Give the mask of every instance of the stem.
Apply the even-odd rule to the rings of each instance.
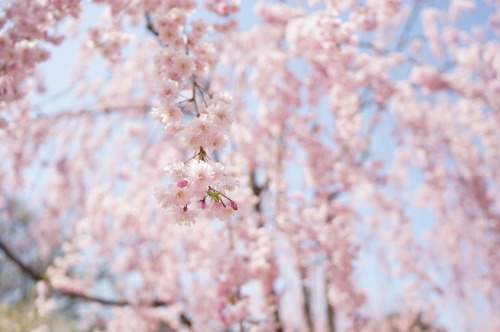
[[[196,100],[196,91],[195,86],[196,88],[196,83],[193,77],[192,92],[192,96],[191,98],[193,102],[197,116],[198,118],[200,115],[200,114]]]
[[[207,103],[205,99],[204,93],[204,89],[200,87],[196,82],[195,85],[200,93],[200,94],[205,105],[205,107],[207,107]]]
[[[158,33],[154,27],[152,20],[151,14],[146,12],[145,14],[147,25],[146,27],[149,32],[150,32],[157,37],[158,37],[159,34]]]

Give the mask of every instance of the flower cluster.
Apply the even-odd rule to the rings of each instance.
[[[194,223],[198,208],[221,220],[227,219],[237,208],[237,204],[226,195],[226,191],[234,189],[235,181],[229,178],[223,170],[222,164],[210,161],[209,154],[216,150],[221,151],[227,144],[228,139],[226,133],[233,119],[230,112],[231,96],[221,93],[212,94],[202,83],[215,64],[215,53],[212,45],[202,40],[208,26],[201,21],[188,22],[188,16],[193,13],[191,6],[187,8],[163,8],[153,13],[153,25],[160,41],[166,47],[155,57],[155,64],[158,77],[156,106],[152,110],[151,114],[178,143],[189,151],[194,152],[194,156],[188,161],[175,163],[167,167],[167,172],[177,182],[164,189],[157,189],[155,195],[161,206],[171,212],[178,223],[190,225]],[[225,7],[224,11],[233,12],[235,9]]]
[[[190,225],[195,223],[195,219],[199,214],[199,212],[204,211],[208,217],[215,217],[221,220],[227,220],[238,208],[237,203],[228,197],[227,191],[233,191],[237,183],[232,178],[228,177],[222,164],[208,160],[204,149],[200,148],[199,152],[190,160],[184,163],[180,162],[169,165],[165,169],[170,177],[178,183],[169,185],[166,189],[156,188],[155,194],[156,198],[163,208],[170,212],[174,220],[180,224]]]
[[[229,127],[232,121],[232,116],[229,111],[230,103],[230,97],[226,94],[221,94],[217,95],[205,102],[203,106],[196,104],[195,108],[196,112],[196,116],[189,122],[183,121],[185,117],[184,104],[191,101],[186,101],[178,103],[173,99],[175,95],[179,95],[179,86],[178,82],[168,79],[161,81],[160,87],[161,93],[158,97],[162,105],[152,109],[152,115],[156,120],[163,124],[166,131],[178,138],[180,143],[191,151],[196,151],[201,147],[210,152],[215,150],[220,151],[226,146],[228,138],[225,132]]]
[[[21,99],[27,92],[28,88],[25,83],[38,75],[37,68],[39,64],[45,61],[50,57],[50,53],[42,46],[49,45],[58,45],[64,40],[64,35],[58,35],[51,33],[63,18],[70,16],[76,17],[80,11],[80,3],[76,1],[65,2],[59,1],[31,1],[27,6],[19,5],[21,1],[5,1],[2,5],[2,10],[0,14],[0,101],[9,103]]]

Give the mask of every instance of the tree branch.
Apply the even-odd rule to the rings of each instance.
[[[145,14],[147,25],[146,27],[149,32],[150,32],[157,37],[158,37],[159,34],[158,33],[154,27],[152,20],[151,14],[146,12]]]
[[[262,192],[262,191],[266,189],[268,184],[266,183],[260,187],[257,183],[256,176],[256,171],[251,171],[249,175],[250,179],[249,178],[250,186],[254,195],[260,199],[255,203],[254,208],[255,211],[259,213],[261,212],[261,202],[262,200],[260,196]]]
[[[0,239],[0,250],[26,275],[36,282],[43,281],[49,285],[58,293],[64,296],[85,301],[98,303],[104,305],[116,306],[121,307],[135,305],[127,300],[116,300],[103,298],[89,295],[69,290],[63,290],[54,288],[47,276],[45,276],[37,272],[31,267],[25,263],[13,253],[11,249]],[[155,301],[144,304],[144,306],[153,307],[159,307],[171,305],[172,304],[164,301],[154,300]],[[192,327],[191,319],[185,314],[181,313],[179,317],[180,321],[187,327]]]
[[[35,281],[41,281],[46,279],[39,273],[34,270],[29,266],[20,260],[0,239],[0,250],[3,251],[6,256],[14,263],[16,264],[21,271]]]
[[[312,316],[311,307],[311,291],[306,283],[307,281],[307,272],[306,268],[302,267],[300,269],[302,282],[303,304],[303,308],[307,326],[309,332],[313,332],[314,330],[313,320]]]
[[[54,113],[37,113],[35,118],[31,121],[35,121],[39,119],[60,119],[78,117],[93,117],[105,115],[110,115],[118,113],[125,112],[125,111],[140,114],[147,114],[151,107],[150,105],[134,105],[130,106],[126,106],[108,107],[100,109],[83,109],[75,111],[69,111]]]
[[[336,332],[335,317],[335,309],[331,304],[327,296],[326,300],[327,306],[327,316],[328,328],[328,332]],[[330,282],[328,278],[325,278],[325,289],[328,294],[329,281]]]

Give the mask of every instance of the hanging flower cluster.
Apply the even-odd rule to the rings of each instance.
[[[237,203],[228,197],[228,191],[232,191],[237,183],[227,175],[222,164],[208,160],[204,149],[200,147],[200,151],[190,160],[184,163],[180,162],[172,164],[166,167],[166,172],[178,183],[169,185],[166,189],[156,188],[155,195],[161,206],[169,211],[174,219],[177,223],[189,225],[194,224],[199,210],[205,211],[208,216],[217,218],[220,220],[227,220],[238,208]]]
[[[228,139],[226,133],[232,122],[232,116],[230,112],[231,98],[228,94],[222,93],[212,94],[203,82],[215,64],[214,47],[201,39],[206,33],[207,25],[201,21],[187,22],[187,17],[193,12],[190,5],[185,8],[175,7],[163,8],[153,14],[153,24],[160,40],[166,47],[156,56],[155,63],[158,75],[157,94],[157,105],[152,110],[152,116],[163,125],[166,132],[170,134],[188,151],[194,152],[194,157],[184,162],[176,162],[166,167],[167,173],[178,183],[169,186],[165,189],[157,188],[155,195],[160,205],[173,214],[173,219],[182,224],[192,225],[199,210],[205,210],[209,216],[214,216],[221,220],[225,220],[239,207],[226,193],[234,189],[236,181],[227,176],[222,164],[211,161],[210,156],[215,150],[220,151],[227,145]],[[186,93],[190,97],[182,97]]]

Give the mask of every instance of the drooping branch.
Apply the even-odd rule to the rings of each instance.
[[[121,307],[137,305],[136,304],[123,300],[108,299],[100,297],[85,294],[69,290],[58,289],[53,286],[47,276],[40,273],[24,262],[0,239],[0,250],[5,254],[7,258],[15,264],[23,273],[36,282],[43,281],[53,288],[57,293],[70,298],[107,305]],[[155,300],[153,301],[139,305],[147,307],[165,307],[172,304],[164,301]],[[191,320],[185,313],[181,313],[179,317],[180,321],[187,327],[193,326]]]
[[[37,113],[35,118],[32,120],[34,121],[38,119],[56,119],[75,118],[87,116],[88,117],[95,117],[99,116],[110,115],[127,111],[129,112],[147,115],[149,110],[151,109],[151,105],[133,105],[129,106],[108,107],[100,109],[91,109],[93,110],[84,109],[76,111],[71,111],[52,113]]]
[[[9,259],[26,275],[35,281],[40,281],[45,280],[44,276],[41,274],[35,271],[34,269],[23,262],[13,253],[7,245],[0,240],[0,250],[4,252],[4,253],[7,257]]]

